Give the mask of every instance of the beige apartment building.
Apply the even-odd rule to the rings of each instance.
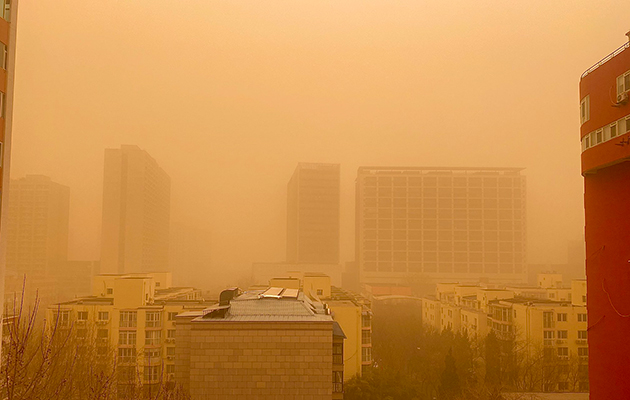
[[[9,215],[6,224],[7,245],[6,262],[6,300],[12,303],[15,293],[19,299],[26,277],[26,298],[29,302],[34,299],[36,290],[42,304],[47,305],[60,300],[61,291],[58,287],[67,266],[69,227],[69,209],[70,189],[66,186],[53,181],[49,177],[40,175],[28,175],[22,178],[11,180],[9,208]]]
[[[526,237],[525,177],[518,168],[441,168],[419,167],[360,167],[356,182],[356,259],[359,265],[361,284],[408,284],[410,278],[419,278],[427,282],[437,282],[445,280],[461,282],[477,282],[481,278],[489,282],[514,283],[526,283],[527,276],[525,255]]]
[[[345,335],[338,323],[334,321],[324,303],[308,296],[298,289],[272,288],[242,292],[236,288],[221,292],[219,304],[201,311],[183,313],[177,316],[176,380],[189,390],[193,400],[248,399],[343,399],[343,342]]]
[[[588,358],[587,337],[586,280],[573,280],[570,288],[561,287],[563,277],[553,276],[545,277],[541,275],[539,282],[555,282],[544,287],[519,287],[489,288],[478,285],[462,285],[455,283],[438,284],[435,295],[423,297],[423,323],[439,331],[447,329],[457,332],[465,332],[470,339],[484,340],[491,331],[500,341],[507,342],[516,341],[522,351],[519,357],[533,359],[545,356],[546,370],[553,370],[553,375],[549,373],[545,382],[538,387],[542,391],[582,391],[588,389]]]
[[[93,286],[93,295],[67,302],[57,304],[48,308],[47,317],[49,321],[55,321],[61,329],[71,329],[78,339],[94,340],[99,354],[106,356],[115,351],[116,358],[119,397],[123,397],[131,385],[141,384],[146,387],[173,380],[175,369],[175,315],[193,310],[202,310],[213,303],[202,300],[200,290],[187,287],[170,287],[171,278],[170,273],[121,274],[115,274],[95,276]]]
[[[105,149],[101,249],[101,273],[118,273],[168,271],[169,226],[170,220],[170,177],[147,152],[134,145],[124,145],[119,149]]]

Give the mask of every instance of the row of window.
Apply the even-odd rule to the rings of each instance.
[[[119,327],[126,328],[137,327],[137,311],[120,311]],[[161,327],[162,311],[146,311],[145,316],[146,320],[145,327]],[[57,314],[59,323],[62,325],[67,325],[70,320],[70,311],[61,311]],[[109,321],[109,311],[99,311],[97,315],[97,321]],[[89,316],[88,311],[77,311],[77,321],[87,321]],[[167,315],[168,321],[174,321],[178,313],[176,312],[168,312]]]
[[[387,262],[365,262],[363,265],[363,271],[370,272],[386,272],[409,273],[416,273],[420,272],[429,273],[466,273],[511,274],[519,274],[523,272],[523,263],[517,262],[510,264],[453,263],[445,262],[422,262],[424,263],[416,262],[393,262],[395,263]]]
[[[626,133],[630,132],[630,115],[618,120],[604,127],[598,129],[584,136],[581,142],[582,152],[597,145],[608,141]]]
[[[449,196],[439,197],[432,197],[398,198],[368,197],[363,199],[363,207],[426,208],[452,208],[456,209],[479,208],[487,209],[506,208],[511,208],[520,209],[522,202],[520,195],[516,198],[509,196],[502,198],[497,198],[498,196],[488,197],[473,197],[465,195],[458,197]]]
[[[555,339],[555,336],[556,332],[554,331],[544,331],[543,333],[544,339],[549,340]],[[557,333],[557,338],[560,339],[567,339],[568,337],[568,331],[566,330],[558,330]],[[578,333],[578,340],[586,340],[587,338],[587,331],[585,330],[579,330]]]
[[[480,247],[476,244],[484,243],[485,246],[491,246],[490,243],[505,242],[521,242],[524,236],[522,230],[486,230],[488,231],[474,230],[470,231],[466,230],[408,230],[396,229],[392,231],[386,230],[366,230],[363,239],[363,248],[369,249],[376,248],[376,243],[395,241],[394,243],[400,241],[404,242],[425,241],[444,241],[458,243],[471,243],[471,248]],[[464,244],[459,244],[462,248],[464,248]]]
[[[137,342],[137,331],[120,331],[119,334],[118,346],[135,346]],[[162,332],[158,330],[152,330],[150,331],[145,331],[145,345],[160,345],[162,337]],[[172,329],[167,331],[167,339],[175,339],[175,331],[176,330]]]
[[[380,187],[403,187],[407,186],[411,189],[421,187],[446,187],[450,186],[457,187],[521,187],[525,182],[523,176],[509,177],[453,177],[449,176],[439,177],[432,176],[416,177],[401,177],[365,177],[362,182],[364,188],[379,186]]]

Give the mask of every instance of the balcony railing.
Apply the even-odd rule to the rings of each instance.
[[[627,48],[630,47],[630,42],[628,42],[623,45],[608,55],[585,71],[581,76],[581,78],[583,78],[598,68],[602,65],[610,60],[619,54]]]

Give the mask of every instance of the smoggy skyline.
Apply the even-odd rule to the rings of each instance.
[[[222,274],[233,268],[239,274],[254,261],[276,261],[284,259],[286,226],[286,186],[298,162],[341,163],[341,261],[354,259],[354,181],[358,166],[418,166],[525,167],[528,195],[528,254],[530,263],[566,262],[566,242],[583,238],[583,195],[580,165],[578,81],[582,71],[625,42],[627,2],[543,1],[508,3],[498,1],[400,2],[324,1],[300,3],[285,1],[226,2],[145,0],[129,2],[71,0],[63,3],[46,0],[20,3],[17,49],[13,137],[12,178],[41,173],[70,188],[70,259],[99,259],[104,149],[134,143],[151,154],[172,179],[172,221],[193,222],[212,233],[213,264]]]

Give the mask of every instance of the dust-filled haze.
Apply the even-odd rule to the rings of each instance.
[[[341,163],[341,260],[354,259],[354,181],[358,166],[431,166],[526,167],[528,191],[528,258],[531,263],[566,262],[567,241],[583,238],[582,180],[579,167],[578,81],[581,73],[627,40],[629,1],[469,1],[375,1],[337,0],[333,1],[99,0],[22,0],[19,9],[12,167],[13,178],[32,173],[48,175],[71,188],[70,259],[99,259],[104,148],[134,143],[149,152],[172,178],[172,221],[211,231],[212,268],[206,272],[238,277],[255,261],[280,261],[285,257],[286,185],[298,161]]]

